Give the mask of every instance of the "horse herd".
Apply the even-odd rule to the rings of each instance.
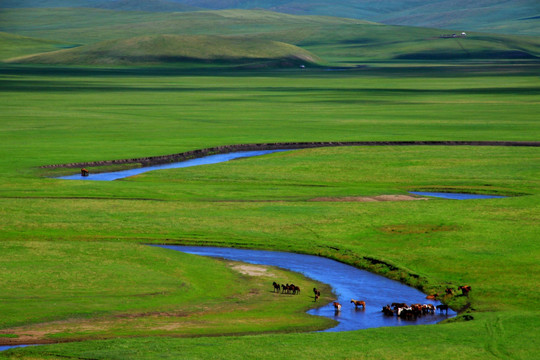
[[[275,282],[273,282],[274,292],[285,294],[291,294],[296,295],[300,293],[300,288],[297,286],[293,284],[281,284],[281,285]]]
[[[421,316],[429,314],[435,314],[436,309],[441,312],[445,310],[448,315],[448,305],[444,304],[439,305],[435,306],[432,304],[416,304],[408,305],[404,303],[392,303],[391,305],[387,305],[382,308],[383,314],[387,316],[393,316],[395,315],[401,319],[412,320],[416,319]]]
[[[387,305],[382,308],[383,314],[387,316],[392,316],[396,315],[401,318],[410,320],[415,319],[423,315],[430,314],[434,314],[436,310],[442,311],[446,310],[446,314],[448,314],[448,305],[443,304],[435,306],[432,304],[414,304],[409,306],[404,303],[392,303],[391,305]],[[366,306],[365,301],[351,299],[351,303],[355,305],[355,309],[360,309],[365,310]],[[336,313],[341,311],[342,305],[338,302],[333,302],[334,310],[335,308]]]
[[[442,313],[444,311],[448,314],[449,305],[441,304],[436,306],[432,304],[413,304],[409,306],[405,303],[399,303],[395,302],[382,308],[382,313],[387,316],[396,316],[402,319],[413,320],[421,316],[429,314],[435,314],[436,310]],[[274,292],[285,294],[291,294],[295,295],[300,293],[300,288],[292,284],[279,284],[273,281]],[[355,309],[366,310],[366,301],[351,299],[351,303],[355,306]],[[458,289],[462,291],[461,296],[468,296],[472,287],[468,286],[459,286]],[[320,298],[321,292],[317,289],[313,287],[314,299],[315,303]],[[336,313],[341,311],[342,305],[338,302],[332,302]],[[429,295],[425,298],[432,300],[437,300],[439,297],[439,293]],[[450,288],[445,289],[446,296],[452,296],[454,290]]]

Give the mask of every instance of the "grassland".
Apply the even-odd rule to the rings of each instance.
[[[60,69],[4,66],[2,78],[3,112],[0,162],[2,243],[2,273],[11,275],[2,279],[3,307],[11,315],[3,318],[3,333],[23,339],[29,334],[46,341],[120,338],[14,350],[0,356],[38,358],[70,356],[100,358],[200,357],[238,358],[246,348],[256,357],[276,356],[283,359],[295,348],[299,357],[356,358],[449,357],[460,351],[460,358],[488,358],[501,355],[521,359],[531,358],[536,350],[534,332],[523,332],[538,325],[533,307],[540,302],[535,291],[538,280],[537,244],[539,154],[535,148],[465,147],[364,147],[303,150],[217,165],[144,174],[128,180],[112,182],[61,181],[44,177],[54,175],[40,165],[166,154],[211,146],[248,142],[378,140],[537,140],[538,85],[535,77],[523,74],[432,76],[430,71],[408,70],[409,78],[396,77],[394,67],[344,72],[308,71],[250,71],[239,76],[228,70],[199,69],[187,76],[183,69],[154,69],[137,76],[129,69],[112,70],[83,68]],[[268,320],[280,315],[289,316],[267,290],[269,278],[243,278],[224,265],[211,265],[220,273],[213,292],[206,292],[204,277],[195,269],[208,268],[205,262],[139,245],[156,242],[248,247],[303,252],[327,256],[395,278],[430,292],[465,283],[473,286],[471,300],[474,320],[427,327],[378,329],[342,334],[293,334],[214,338],[154,338],[146,336],[252,333],[262,331],[285,333],[325,326],[297,313],[294,322]],[[480,201],[364,202],[342,201],[344,197],[403,193],[412,190],[436,188],[515,195],[507,199]],[[249,293],[226,284],[246,282],[248,289],[258,289],[251,299],[274,306],[266,311],[245,300]],[[194,302],[228,311],[203,315],[191,306]],[[366,255],[397,266],[398,272],[364,262]],[[312,298],[297,298],[292,314],[312,304]],[[458,309],[466,299],[457,297],[451,303]],[[183,319],[155,314],[190,314]],[[180,291],[177,286],[183,282],[191,291]],[[322,196],[336,201],[311,201]]]
[[[156,13],[64,8],[60,9],[11,9],[2,11],[2,59],[71,46],[102,48],[104,42],[137,44],[124,49],[126,54],[141,45],[140,34],[152,39],[225,35],[249,41],[244,46],[278,41],[300,47],[320,57],[319,67],[304,69],[238,69],[235,64],[186,62],[148,67],[118,66],[113,67],[20,65],[4,64],[0,67],[1,114],[0,154],[0,272],[0,343],[71,342],[2,352],[0,358],[55,359],[68,357],[100,359],[212,358],[288,358],[369,359],[438,358],[482,359],[498,358],[533,359],[537,352],[539,257],[538,239],[540,154],[535,147],[349,147],[302,150],[202,167],[154,172],[115,182],[66,181],[52,178],[74,170],[44,169],[43,165],[155,156],[223,145],[270,142],[432,140],[539,141],[540,94],[537,38],[481,34],[441,40],[441,30],[385,26],[349,19],[292,16],[263,11],[208,11],[181,13]],[[332,325],[328,320],[306,316],[304,310],[315,305],[309,294],[292,297],[271,293],[273,278],[288,279],[306,288],[325,285],[270,267],[261,277],[242,273],[234,264],[194,257],[144,245],[157,243],[202,244],[300,252],[330,257],[407,283],[429,293],[467,284],[472,286],[471,296],[445,299],[461,316],[440,325],[365,330],[338,334],[304,333]],[[372,202],[355,201],[364,196],[405,194],[413,190],[438,190],[504,194],[509,198],[492,200]],[[168,44],[149,44],[151,51],[168,49]],[[332,298],[329,288],[323,288],[326,301]],[[205,51],[219,50],[220,44],[214,44]]]

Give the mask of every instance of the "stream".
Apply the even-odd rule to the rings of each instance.
[[[434,324],[450,317],[457,316],[456,312],[449,309],[447,314],[436,311],[435,314],[426,314],[414,320],[404,320],[395,316],[391,317],[383,315],[381,311],[383,306],[396,302],[411,304],[415,303],[439,305],[438,301],[427,300],[426,295],[414,288],[405,285],[399,282],[323,257],[283,252],[211,247],[164,245],[156,245],[165,248],[197,255],[221,258],[254,264],[275,266],[297,272],[320,282],[331,285],[334,293],[338,297],[337,301],[342,304],[342,310],[337,313],[331,303],[319,308],[308,311],[309,314],[328,317],[339,322],[337,326],[323,331],[330,332],[350,331],[377,327]],[[356,310],[350,299],[362,300],[366,302],[366,310]],[[300,296],[305,296],[307,301],[313,301],[313,292],[311,288],[302,290]],[[287,279],[274,279],[278,284],[287,283]],[[269,280],[268,289],[273,292],[272,280]]]

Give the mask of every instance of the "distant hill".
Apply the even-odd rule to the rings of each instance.
[[[302,15],[323,15],[362,19],[387,24],[402,25],[471,31],[479,31],[531,35],[540,35],[540,0],[534,0],[386,0],[382,1],[366,0],[336,0],[332,1],[312,0],[170,0],[194,6],[213,9],[227,9],[234,8],[247,9],[262,8],[280,12]]]
[[[196,7],[165,0],[126,0],[104,1],[102,0],[91,6],[96,8],[117,10],[136,11],[162,12],[191,11],[201,10]]]
[[[275,41],[219,36],[197,35],[157,35],[138,37],[121,40],[111,40],[89,45],[63,50],[15,58],[8,61],[14,63],[81,65],[127,65],[166,64],[188,62],[220,63],[244,65],[253,63],[271,66],[295,66],[301,64],[315,63],[320,60],[308,51],[292,45]]]
[[[386,0],[382,1],[368,0],[336,0],[332,1],[314,0],[0,0],[0,8],[87,7],[105,9],[162,12],[189,11],[199,9],[263,9],[297,15],[314,15],[331,16],[360,19],[387,24],[469,31],[477,31],[529,35],[540,35],[540,0]]]
[[[113,64],[158,63],[184,61],[188,58],[210,61],[212,51],[224,61],[226,53],[218,42],[230,41],[230,48],[236,51],[234,61],[241,63],[254,57],[246,54],[246,48],[258,46],[275,48],[277,42],[283,50],[285,44],[298,46],[292,52],[298,52],[300,48],[318,57],[328,64],[352,66],[371,61],[403,60],[442,61],[488,59],[534,59],[540,57],[540,37],[534,37],[467,32],[467,36],[452,37],[453,31],[416,27],[383,25],[354,19],[318,16],[298,16],[262,10],[229,10],[186,12],[149,12],[117,11],[83,8],[26,8],[22,9],[5,9],[6,20],[0,23],[0,30],[33,38],[37,37],[44,38],[65,44],[95,45],[95,47],[80,47],[69,51],[20,60],[27,62],[70,63],[109,63]],[[157,40],[162,34],[183,36],[184,46],[192,45],[199,48],[208,43],[191,41],[195,35],[206,35],[217,41],[209,44],[208,53],[195,56],[195,49],[189,54],[179,53],[178,46],[174,50]],[[34,54],[38,52],[56,50],[58,45],[33,51],[29,48],[12,56]],[[277,57],[265,55],[266,49],[258,49],[258,59]],[[103,50],[109,57],[107,61],[97,53]],[[167,38],[172,43],[182,38]],[[133,44],[133,37],[139,39],[137,44]],[[125,49],[125,54],[119,53],[118,49]],[[140,54],[141,49],[148,49],[146,53]]]
[[[47,8],[70,7],[82,7],[104,9],[132,11],[164,12],[187,11],[191,11],[200,10],[200,8],[168,0],[0,0],[0,8]]]
[[[330,32],[340,25],[371,24],[363,20],[316,16],[299,16],[260,10],[256,11],[236,10],[181,12],[176,13],[117,11],[87,8],[14,8],[3,10],[0,25],[0,31],[31,37],[42,38],[69,43],[88,44],[106,40],[129,38],[137,36],[166,34],[242,35],[262,36],[266,39],[294,44],[311,32],[326,29]]]

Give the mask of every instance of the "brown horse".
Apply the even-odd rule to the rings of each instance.
[[[462,291],[462,295],[464,296],[468,296],[470,291],[471,291],[471,286],[465,285],[467,286],[459,286],[458,289]]]
[[[425,314],[429,313],[434,314],[435,310],[435,306],[432,304],[425,304],[423,305],[422,306],[422,313]]]
[[[435,300],[439,297],[439,294],[437,293],[431,295],[428,295],[426,298],[426,299]]]
[[[341,310],[341,304],[337,302],[333,302],[333,306],[334,306],[336,312]]]
[[[86,168],[82,168],[81,171],[81,176],[85,177],[88,176],[89,176],[89,172]]]
[[[351,304],[352,302],[355,306],[356,307],[354,308],[363,307],[364,310],[366,306],[366,305],[364,301],[357,300],[351,299]]]

